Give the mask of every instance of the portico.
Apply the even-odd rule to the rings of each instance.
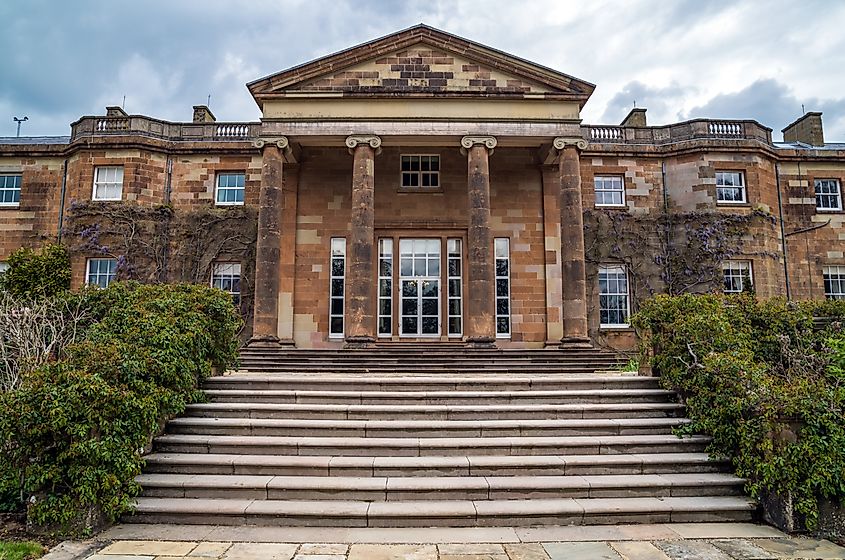
[[[461,341],[480,348],[498,345],[535,346],[588,344],[579,151],[587,145],[581,138],[579,112],[594,87],[589,83],[424,26],[419,26],[262,79],[247,85],[262,109],[263,168],[259,216],[253,344],[360,347],[388,341]]]

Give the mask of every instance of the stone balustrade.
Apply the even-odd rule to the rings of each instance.
[[[84,117],[72,124],[72,141],[82,137],[103,136],[136,135],[172,141],[251,141],[259,137],[261,126],[259,122],[241,123],[210,122],[200,123],[175,123],[142,116],[96,117]]]
[[[659,145],[699,139],[754,140],[771,144],[771,130],[752,120],[721,120],[697,119],[664,126],[635,127],[588,125],[582,125],[582,136],[591,143],[632,144],[648,144]]]

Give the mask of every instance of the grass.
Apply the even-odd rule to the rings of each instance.
[[[33,542],[20,542],[0,541],[0,560],[30,560],[41,557],[45,551],[41,545]]]

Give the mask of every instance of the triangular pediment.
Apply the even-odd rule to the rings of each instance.
[[[593,85],[570,76],[424,25],[420,25],[264,78],[247,85],[257,101],[289,95],[313,95],[338,94],[345,96],[388,96],[392,97],[429,95],[498,97],[535,96],[576,100],[582,106],[594,89]]]

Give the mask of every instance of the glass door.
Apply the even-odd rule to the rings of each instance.
[[[400,239],[399,246],[400,274],[399,291],[400,303],[400,336],[411,337],[436,337],[440,335],[440,277],[441,241],[437,239]]]

